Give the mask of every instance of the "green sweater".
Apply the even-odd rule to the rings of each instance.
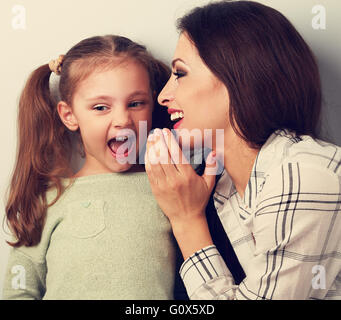
[[[74,184],[66,190],[60,199],[48,209],[46,222],[40,243],[36,246],[11,249],[5,278],[3,299],[173,299],[173,289],[175,274],[175,245],[169,222],[157,204],[152,194],[146,172],[139,173],[119,173],[101,174],[77,178]],[[54,189],[47,194],[49,203],[55,198],[56,193]]]

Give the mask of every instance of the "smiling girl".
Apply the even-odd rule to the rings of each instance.
[[[4,299],[172,299],[175,267],[174,248],[170,224],[153,198],[143,164],[139,164],[139,155],[143,150],[148,131],[153,127],[167,126],[168,114],[157,106],[156,97],[170,73],[165,65],[151,56],[144,47],[126,38],[117,36],[102,36],[83,40],[58,59],[40,67],[32,73],[22,93],[19,105],[19,135],[17,160],[10,187],[6,210],[8,224],[14,236],[4,288]],[[74,173],[70,168],[72,150],[71,133],[78,138],[86,160],[80,171]],[[59,89],[60,100],[55,101],[50,91],[50,77],[52,71],[60,76]]]

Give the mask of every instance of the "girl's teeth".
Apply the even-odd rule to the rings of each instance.
[[[172,121],[177,119],[179,118],[183,118],[184,116],[183,112],[179,111],[181,112],[176,112],[172,113],[170,118],[171,118]]]
[[[123,141],[127,140],[127,137],[123,136],[119,137],[114,138],[117,140],[115,141]]]

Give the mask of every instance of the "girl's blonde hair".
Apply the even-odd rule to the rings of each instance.
[[[54,204],[65,190],[61,179],[73,175],[70,165],[72,150],[72,143],[69,131],[61,121],[57,111],[57,103],[51,95],[49,84],[51,72],[49,65],[45,64],[34,71],[30,76],[24,88],[20,98],[18,120],[18,147],[15,167],[10,184],[6,208],[6,216],[7,224],[18,241],[8,243],[15,247],[24,246],[34,246],[40,242],[42,232],[48,207]],[[125,37],[110,35],[87,38],[78,43],[67,52],[63,59],[60,76],[59,89],[60,98],[70,105],[76,88],[94,69],[103,68],[111,68],[122,59],[134,59],[145,67],[149,74],[150,87],[155,96],[152,127],[170,127],[170,121],[165,108],[161,108],[157,102],[157,96],[167,81],[170,75],[170,69],[163,63],[152,56],[143,45],[138,44]],[[57,195],[52,203],[47,204],[46,192],[53,187],[57,190]]]

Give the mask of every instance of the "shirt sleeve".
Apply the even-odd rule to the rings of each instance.
[[[234,299],[234,290],[237,286],[234,283],[233,277],[220,254],[215,245],[211,245],[196,252],[184,262],[180,270],[180,274],[186,288],[189,298],[197,300],[224,299]]]
[[[16,248],[12,248],[10,253],[4,282],[3,295],[3,300],[41,300],[45,293],[46,264],[33,261],[31,257],[28,256]]]
[[[330,170],[316,166],[303,165],[296,162],[288,162],[275,169],[267,175],[265,183],[254,208],[252,233],[255,241],[255,250],[253,256],[244,268],[247,276],[238,286],[235,285],[232,276],[215,246],[206,247],[195,253],[184,262],[180,272],[190,299],[294,299],[298,300],[311,298],[324,299],[341,269],[340,259],[336,259],[340,250],[340,231],[341,226],[340,211],[341,196],[340,189],[340,177]],[[319,275],[317,270],[324,270]]]

